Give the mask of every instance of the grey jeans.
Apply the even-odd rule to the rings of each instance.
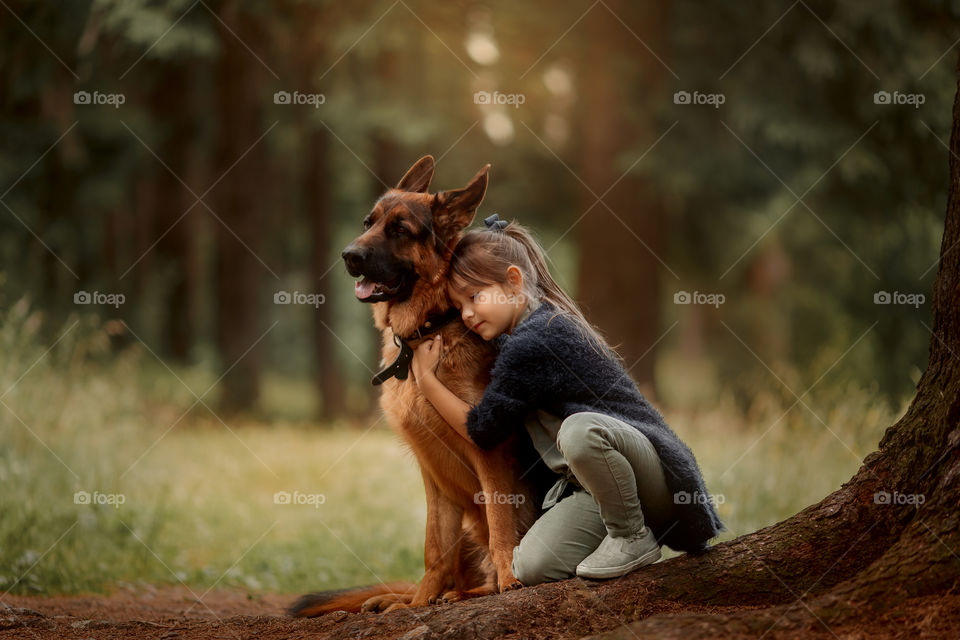
[[[547,510],[533,525],[513,552],[512,571],[519,581],[528,586],[547,581],[567,579],[575,575],[576,566],[595,549],[608,533],[613,536],[626,536],[639,532],[648,523],[656,528],[672,519],[673,499],[667,487],[661,462],[652,444],[637,428],[617,419],[600,413],[584,412],[571,415],[562,422],[557,439],[557,446],[580,487]]]

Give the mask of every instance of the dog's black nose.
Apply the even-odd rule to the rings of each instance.
[[[361,274],[366,257],[366,252],[361,248],[352,243],[344,249],[342,253],[342,257],[350,274],[356,276]]]

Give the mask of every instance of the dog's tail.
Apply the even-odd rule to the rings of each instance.
[[[382,596],[394,598],[398,601],[403,601],[413,595],[416,589],[416,584],[405,582],[394,582],[348,589],[317,592],[302,596],[290,607],[289,613],[296,617],[314,617],[337,611],[360,612],[362,604],[371,597]]]

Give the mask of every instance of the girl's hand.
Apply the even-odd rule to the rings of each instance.
[[[412,362],[411,367],[415,380],[422,380],[430,375],[434,375],[438,365],[442,349],[442,340],[439,335],[435,338],[430,340],[424,340],[415,350]]]

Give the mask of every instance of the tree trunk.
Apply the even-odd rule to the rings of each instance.
[[[307,146],[305,150],[305,168],[302,176],[305,208],[309,219],[312,252],[310,265],[311,283],[315,290],[326,296],[328,302],[332,297],[336,279],[333,275],[339,273],[337,265],[332,268],[331,235],[332,218],[330,170],[328,166],[329,138],[326,129],[312,125],[314,129],[304,136]],[[324,422],[343,416],[346,406],[342,371],[335,360],[335,339],[331,332],[334,322],[331,304],[322,304],[314,312],[313,328],[314,332],[315,378],[320,397],[319,418]]]
[[[147,291],[153,286],[155,271],[155,254],[150,249],[156,238],[154,233],[157,210],[155,195],[157,174],[155,169],[146,169],[141,167],[141,171],[136,176],[133,189],[133,205],[132,220],[127,224],[132,228],[136,253],[129,261],[140,259],[131,273],[134,279],[133,288],[138,291]],[[135,313],[131,308],[130,313]],[[129,264],[123,268],[129,268]]]
[[[584,193],[583,209],[589,211],[577,227],[581,250],[577,295],[591,321],[597,325],[622,356],[632,376],[646,394],[653,396],[655,351],[661,329],[659,321],[661,262],[664,253],[662,225],[663,209],[654,186],[634,174],[623,175],[622,154],[631,147],[652,145],[661,133],[653,129],[653,108],[645,109],[639,120],[631,118],[625,107],[636,102],[625,95],[625,87],[642,82],[645,94],[660,95],[666,69],[645,50],[637,54],[639,73],[616,66],[627,57],[623,53],[642,46],[612,14],[598,4],[587,17],[589,44],[580,75],[583,81],[582,151],[578,171],[590,189]],[[619,15],[643,14],[644,38],[656,51],[662,51],[666,20],[663,2],[628,11],[625,2],[609,3],[610,11]]]
[[[305,623],[300,630],[335,632],[341,638],[363,633],[364,637],[449,638],[543,637],[574,638],[601,633],[610,638],[688,638],[913,637],[956,638],[960,633],[960,598],[953,593],[960,585],[960,332],[960,251],[955,249],[960,239],[960,90],[953,109],[948,205],[938,273],[933,292],[933,327],[929,363],[919,383],[916,395],[904,417],[886,431],[877,451],[868,456],[857,473],[837,491],[783,522],[720,544],[701,556],[684,555],[607,582],[568,580],[450,606],[413,610],[375,617],[361,614]]]
[[[262,220],[262,180],[264,165],[264,140],[254,144],[263,133],[262,68],[245,47],[255,50],[262,39],[256,17],[246,14],[237,2],[225,2],[219,15],[226,26],[217,21],[221,32],[222,52],[216,68],[218,128],[215,176],[225,176],[215,189],[213,210],[220,220],[215,223],[217,242],[216,268],[218,313],[217,338],[222,365],[226,373],[222,381],[221,408],[228,412],[248,410],[255,406],[259,395],[260,349],[254,346],[262,332],[259,312],[261,271],[264,267],[259,261]]]
[[[326,297],[326,304],[321,305],[313,312],[314,366],[315,385],[320,398],[317,418],[324,423],[343,416],[346,410],[344,375],[336,360],[336,340],[332,332],[335,321],[331,301],[334,297],[335,275],[340,273],[339,252],[331,251],[334,218],[332,209],[333,185],[329,163],[330,137],[326,127],[316,122],[306,110],[300,110],[298,125],[304,145],[302,152],[303,162],[300,177],[304,208],[310,233],[311,252],[309,269],[311,288]],[[322,34],[318,33],[317,25],[330,21],[322,10],[311,7],[307,19],[298,24],[298,78],[303,91],[321,92],[314,80],[318,70],[328,63]]]
[[[157,168],[155,237],[161,238],[156,247],[164,269],[170,269],[170,280],[165,282],[163,305],[165,316],[161,329],[165,337],[163,350],[179,363],[187,362],[192,344],[197,313],[194,307],[196,283],[199,276],[195,247],[196,230],[194,220],[204,213],[202,205],[195,205],[185,217],[180,218],[193,205],[194,197],[180,181],[184,180],[195,192],[200,186],[191,183],[193,148],[197,135],[195,117],[197,106],[189,97],[195,95],[192,65],[166,65],[158,70],[160,79],[152,101],[157,119],[168,131],[161,156],[177,175],[163,168]],[[181,88],[173,92],[172,87]]]

